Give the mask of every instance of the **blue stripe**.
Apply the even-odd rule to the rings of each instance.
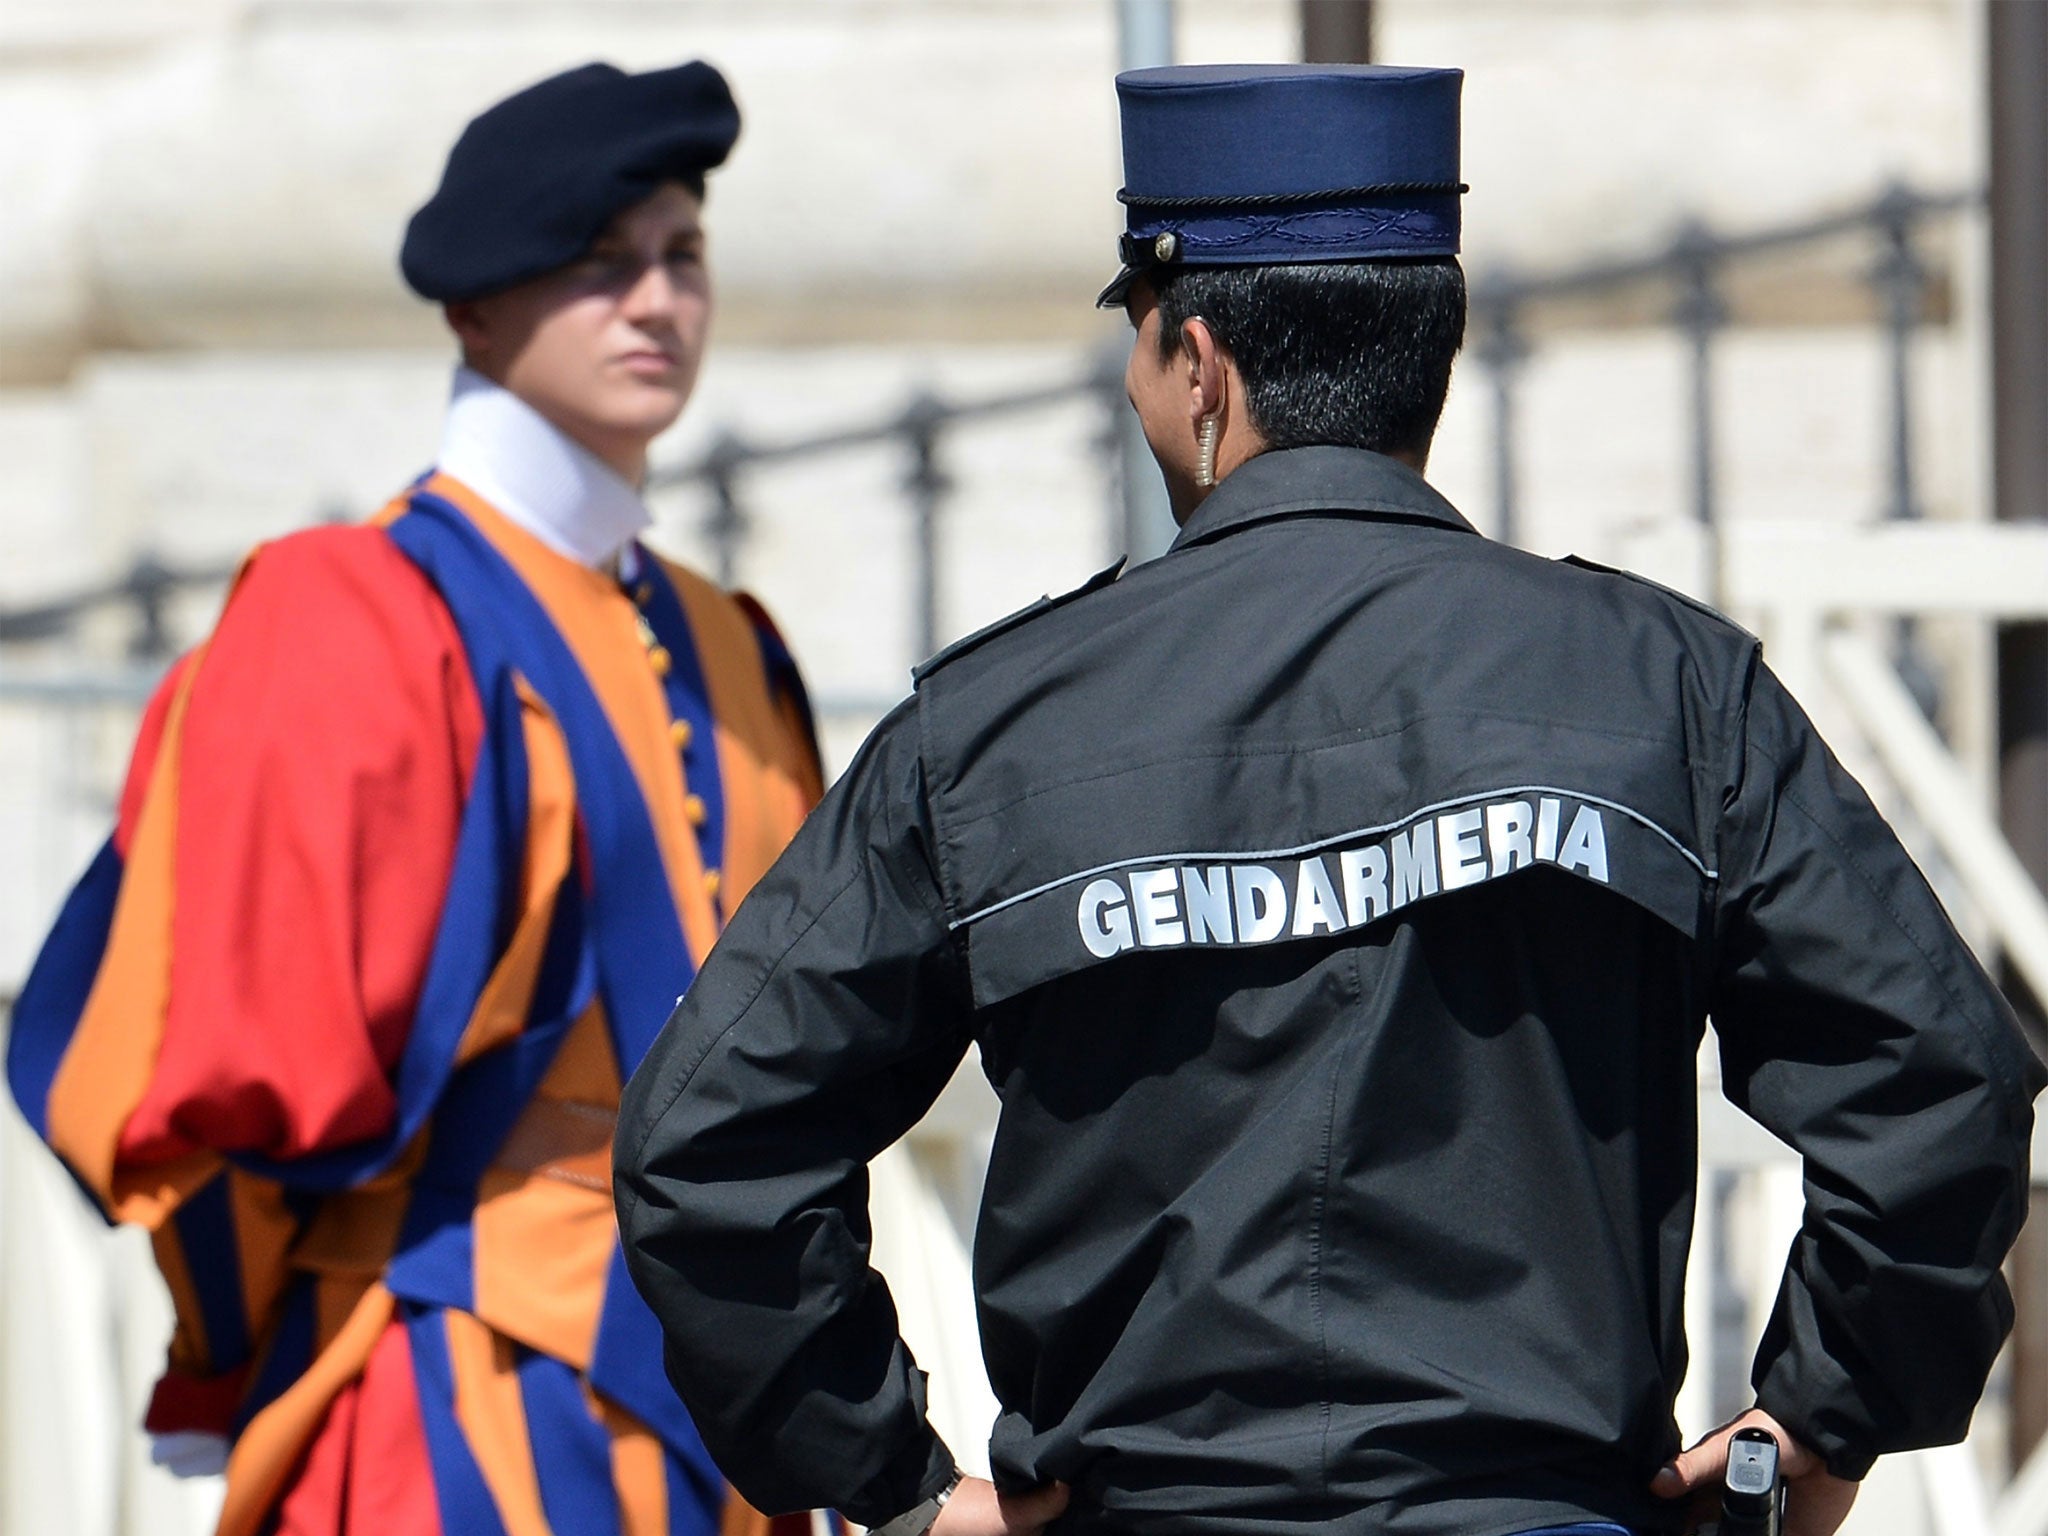
[[[343,1150],[287,1161],[237,1154],[238,1165],[289,1186],[330,1190],[353,1187],[386,1168],[423,1128],[448,1084],[459,1044],[515,921],[528,811],[528,786],[520,703],[509,677],[501,676],[485,690],[486,731],[458,835],[454,865],[417,1009],[395,1080],[396,1115],[387,1133]]]
[[[417,1397],[432,1469],[443,1531],[449,1536],[507,1536],[503,1521],[456,1419],[452,1367],[445,1334],[445,1316],[439,1309],[405,1305],[403,1309],[410,1342]]]
[[[688,1500],[714,1527],[726,1495],[725,1479],[713,1461],[687,1411],[667,1379],[663,1361],[664,1345],[660,1324],[631,1282],[620,1247],[614,1247],[589,1377],[595,1389],[639,1418],[663,1443],[677,1475],[688,1492]],[[672,1510],[676,1498],[672,1477]]]
[[[517,673],[547,704],[560,724],[569,752],[593,881],[564,885],[526,1036],[465,1066],[435,1114],[434,1136],[390,1281],[394,1289],[459,1305],[468,1294],[470,1208],[477,1180],[528,1100],[567,1023],[601,990],[622,1075],[636,1067],[694,972],[643,793],[598,698],[548,614],[517,573],[462,514],[434,496],[415,492],[409,512],[391,525],[391,537],[440,591],[460,632],[474,675],[495,693]],[[642,1420],[667,1450],[673,1532],[714,1536],[726,1486],[662,1372],[660,1328],[633,1289],[615,1248],[590,1378],[594,1388]],[[671,677],[698,699],[692,737],[715,764],[716,739],[699,662],[676,596],[663,578],[650,598],[675,605],[672,615],[649,622],[672,655]],[[692,787],[710,803],[706,771],[690,773]],[[671,699],[681,718],[690,718],[688,697]],[[470,1007],[482,988],[481,976],[465,999]]]
[[[212,1372],[225,1373],[245,1363],[250,1354],[245,1297],[232,1211],[229,1176],[224,1173],[215,1176],[178,1207],[172,1219],[200,1307]]]
[[[414,1189],[386,1281],[394,1293],[418,1301],[474,1311],[474,1216],[476,1186],[546,1074],[569,1029],[588,1007],[596,986],[594,965],[584,938],[583,901],[579,880],[573,872],[560,888],[525,1030],[516,1039],[475,1059],[454,1076],[439,1106],[427,1155],[414,1179]]]
[[[469,1063],[453,1078],[436,1114],[428,1152],[419,1170],[386,1283],[397,1295],[468,1311],[474,1311],[474,1213],[477,1185],[505,1138],[544,1077],[575,1019],[585,1010],[594,992],[594,973],[582,935],[581,897],[573,873],[559,893],[526,1027],[521,1036]]]
[[[687,788],[702,800],[707,816],[696,832],[702,861],[707,871],[721,869],[725,860],[725,804],[717,750],[716,728],[708,684],[685,608],[665,568],[650,553],[636,546],[642,580],[649,594],[641,609],[658,643],[669,653],[672,665],[662,681],[671,716],[690,724],[690,739],[681,752]]]
[[[6,1071],[10,1089],[25,1118],[41,1139],[48,1140],[48,1101],[55,1077],[78,1025],[104,956],[124,865],[111,837],[101,848],[68,897],[12,1009],[6,1053]]]
[[[726,1496],[725,1486],[721,1480],[716,1502],[708,1505],[702,1500],[701,1491],[693,1470],[670,1454],[664,1461],[669,1517],[668,1524],[669,1536],[715,1536],[719,1530]]]
[[[413,1302],[466,1311],[475,1311],[474,1236],[475,1190],[438,1188],[415,1182],[394,1254],[386,1268],[383,1282],[396,1296]]]
[[[391,525],[390,535],[437,587],[456,622],[476,676],[494,678],[517,669],[554,712],[566,739],[595,872],[589,912],[600,980],[622,1076],[636,1068],[694,973],[646,801],[600,701],[545,609],[508,562],[458,510],[426,492],[415,492],[408,513]]]
[[[517,1370],[544,1514],[555,1536],[618,1531],[622,1517],[612,1474],[610,1433],[591,1412],[576,1371],[548,1356],[521,1347]]]
[[[293,1279],[284,1299],[281,1315],[269,1338],[267,1350],[248,1393],[236,1412],[233,1435],[238,1438],[250,1422],[298,1380],[313,1361],[315,1336],[315,1281],[313,1275],[301,1273]]]
[[[456,1076],[436,1116],[431,1146],[416,1179],[395,1255],[384,1277],[395,1295],[467,1311],[474,1311],[474,1211],[478,1183],[511,1127],[533,1096],[567,1033],[568,1020],[557,1019],[529,1029],[513,1041],[474,1060]]]

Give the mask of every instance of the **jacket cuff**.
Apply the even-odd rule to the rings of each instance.
[[[954,1456],[937,1433],[926,1424],[921,1435],[906,1446],[876,1475],[838,1508],[849,1521],[870,1528],[877,1527],[941,1492],[952,1478],[957,1465]]]
[[[1830,1419],[1840,1420],[1841,1415],[1829,1413],[1824,1405],[1808,1401],[1795,1382],[1786,1380],[1783,1374],[1774,1371],[1756,1382],[1757,1404],[1802,1445],[1819,1455],[1830,1475],[1850,1481],[1862,1481],[1874,1463],[1877,1454],[1866,1439],[1852,1439],[1829,1424]]]

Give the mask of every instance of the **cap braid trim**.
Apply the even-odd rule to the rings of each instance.
[[[1280,207],[1329,200],[1354,198],[1372,195],[1441,194],[1462,194],[1469,190],[1469,184],[1442,182],[1399,182],[1295,193],[1246,194],[1223,196],[1157,196],[1133,193],[1126,187],[1116,193],[1119,202],[1131,207],[1162,209],[1248,207]]]

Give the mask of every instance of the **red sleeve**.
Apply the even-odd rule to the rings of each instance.
[[[379,529],[335,528],[300,533],[261,550],[235,589],[192,686],[180,747],[169,1006],[157,1072],[121,1140],[124,1161],[155,1161],[199,1146],[285,1158],[331,1149],[387,1130],[396,1107],[389,1077],[403,1049],[430,951],[483,720],[452,618],[425,579]]]

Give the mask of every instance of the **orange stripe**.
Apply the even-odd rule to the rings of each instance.
[[[609,1191],[609,1119],[608,1115],[581,1157],[562,1148],[509,1168],[505,1154],[483,1181],[475,1217],[477,1313],[497,1331],[583,1369],[590,1359],[615,1228]],[[524,681],[518,679],[529,772],[529,833],[521,886],[522,916],[478,1003],[457,1054],[461,1062],[516,1036],[525,1026],[561,882],[571,876],[576,804],[573,774],[565,739],[552,713]],[[568,1040],[508,1142],[508,1152],[533,1139],[534,1115],[560,1099],[609,1108],[618,1102],[618,1082],[601,1011],[594,1004],[571,1030]],[[566,1076],[581,1074],[590,1084],[566,1084]],[[591,1057],[591,1071],[578,1066]]]
[[[728,1485],[727,1495],[720,1522],[720,1536],[771,1536],[772,1522],[769,1517],[755,1509],[734,1489]]]
[[[365,520],[368,526],[379,528],[388,527],[409,509],[413,492],[410,488],[391,499]]]
[[[493,1169],[481,1181],[474,1219],[476,1310],[495,1328],[580,1371],[590,1366],[616,1231],[613,1203],[606,1185],[575,1185],[546,1173],[528,1175]]]
[[[184,669],[169,709],[154,772],[137,819],[105,953],[75,1033],[56,1074],[49,1100],[49,1142],[118,1218],[154,1226],[220,1166],[219,1157],[202,1151],[162,1164],[116,1173],[116,1157],[121,1130],[143,1097],[160,1053],[168,999],[180,743],[186,709],[202,657],[198,653]]]
[[[823,766],[812,738],[813,722],[806,718],[803,706],[795,699],[778,693],[775,697],[775,711],[784,736],[790,744],[792,758],[790,769],[805,816],[823,797]]]
[[[526,1025],[534,988],[544,956],[558,890],[570,870],[575,828],[575,791],[566,740],[548,708],[522,679],[515,682],[522,702],[521,720],[528,766],[529,825],[521,884],[521,914],[510,942],[483,990],[456,1054],[458,1065],[518,1035]]]
[[[725,802],[725,842],[720,899],[724,912],[731,912],[783,850],[815,800],[815,774],[808,747],[774,703],[754,626],[739,605],[709,581],[685,568],[664,562],[680,595],[699,650],[717,730],[719,762]]]
[[[586,1392],[611,1435],[613,1480],[621,1511],[621,1536],[669,1536],[669,1527],[665,1453],[659,1441],[636,1417],[619,1407],[590,1393]]]
[[[622,1082],[608,1031],[603,1026],[601,1005],[593,1002],[588,1013],[574,1025],[556,1054],[537,1092],[537,1097],[585,1106],[598,1106],[616,1116]]]
[[[281,1188],[271,1180],[257,1178],[232,1168],[226,1174],[232,1222],[235,1237],[248,1336],[252,1339],[263,1339],[275,1315],[275,1304],[282,1293],[289,1274],[288,1258],[299,1225],[285,1205]]]
[[[378,1278],[393,1252],[412,1191],[412,1182],[425,1153],[428,1133],[424,1130],[389,1168],[362,1186],[325,1197],[291,1251],[292,1268],[325,1276],[352,1277],[360,1283]]]
[[[203,1309],[185,1256],[181,1237],[175,1225],[166,1221],[150,1234],[153,1254],[173,1304],[176,1326],[167,1356],[170,1367],[185,1374],[199,1376],[212,1374],[210,1342],[206,1334]]]
[[[316,1357],[345,1331],[362,1297],[374,1281],[352,1275],[320,1275],[313,1282],[314,1350]]]
[[[670,712],[639,635],[636,609],[613,579],[552,550],[508,520],[457,480],[436,474],[427,488],[460,508],[508,560],[550,616],[592,686],[643,794],[690,949],[700,961],[717,937],[717,918],[703,890],[703,868],[684,808],[685,787],[680,762],[669,738]]]
[[[513,1344],[471,1315],[451,1310],[444,1313],[454,1389],[456,1417],[510,1536],[552,1536],[543,1511],[520,1387],[513,1365]]]
[[[256,1536],[338,1392],[359,1376],[386,1327],[393,1325],[395,1309],[393,1295],[380,1284],[370,1285],[333,1341],[287,1391],[257,1415],[236,1441],[228,1463],[226,1495],[214,1536]]]
[[[594,1006],[574,1027],[533,1100],[522,1113],[481,1184],[474,1218],[476,1313],[495,1329],[582,1371],[591,1361],[617,1231],[610,1185],[610,1150],[620,1088],[603,1015]]]

